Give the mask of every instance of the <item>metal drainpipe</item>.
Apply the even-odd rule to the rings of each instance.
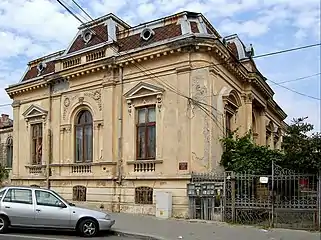
[[[118,110],[118,159],[117,163],[118,163],[117,175],[119,185],[121,184],[122,178],[122,162],[123,164],[122,157],[122,142],[123,128],[122,124],[123,116],[123,92],[123,68],[121,67],[119,67],[119,73],[120,91],[120,100]]]
[[[52,140],[51,133],[51,120],[52,102],[52,95],[51,97],[52,90],[52,86],[50,82],[49,85],[49,103],[48,118],[48,122],[47,127],[48,125],[48,131],[47,135],[48,139],[48,157],[46,163],[46,183],[48,190],[50,187],[50,164],[52,153],[52,148],[51,144]]]

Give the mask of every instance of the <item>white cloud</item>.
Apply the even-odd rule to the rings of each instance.
[[[225,20],[221,22],[220,26],[220,30],[225,33],[228,34],[235,33],[242,34],[246,34],[250,37],[255,37],[260,36],[268,32],[269,31],[269,27],[266,23],[258,21],[254,21],[250,20],[251,21],[237,22],[229,20]]]
[[[0,6],[0,28],[15,31],[19,34],[23,34],[32,38],[39,42],[49,42],[52,44],[66,44],[72,38],[76,31],[77,27],[80,23],[71,15],[62,12],[62,7],[53,1],[45,0],[31,0],[27,1],[13,0],[2,0]]]
[[[125,0],[109,1],[111,0],[98,0],[94,1],[90,1],[90,8],[91,12],[94,16],[99,17],[106,14],[110,13],[114,13],[116,14],[123,8],[127,5],[129,1]]]

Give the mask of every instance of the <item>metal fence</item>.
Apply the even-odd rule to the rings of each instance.
[[[220,220],[234,223],[260,225],[262,226],[312,230],[320,230],[321,225],[320,220],[321,213],[320,209],[321,201],[320,197],[321,193],[321,187],[320,176],[317,174],[305,174],[297,173],[273,164],[271,175],[255,175],[247,173],[238,174],[231,172],[226,172],[222,174],[193,174],[191,183],[187,185],[190,207],[190,218],[195,218],[209,220]]]

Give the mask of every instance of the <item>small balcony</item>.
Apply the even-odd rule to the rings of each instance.
[[[160,160],[138,160],[134,161],[128,161],[127,163],[131,168],[130,172],[137,173],[152,173],[159,172],[159,169],[157,169],[158,165],[162,163],[164,161]]]
[[[74,173],[78,174],[78,173],[82,174],[82,173],[86,174],[87,173],[92,173],[92,165],[90,164],[85,164],[83,165],[77,165],[71,166],[71,171],[72,175]]]
[[[28,171],[29,175],[36,176],[45,176],[45,172],[46,166],[44,165],[29,165],[25,167],[29,170]]]

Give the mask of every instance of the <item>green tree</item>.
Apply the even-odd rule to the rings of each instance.
[[[221,165],[228,171],[232,171],[240,173],[243,172],[248,172],[254,174],[271,174],[272,164],[273,159],[277,163],[282,162],[284,156],[281,151],[276,150],[272,150],[265,146],[256,145],[253,141],[250,133],[240,137],[234,132],[221,140],[223,144],[224,150],[221,159]]]
[[[286,134],[283,138],[282,147],[282,151],[269,149],[268,147],[257,145],[253,142],[251,132],[241,137],[236,134],[236,131],[221,140],[223,144],[224,150],[221,159],[221,164],[227,171],[242,172],[249,172],[255,174],[271,174],[272,168],[272,161],[282,167],[291,169],[297,172],[317,173],[321,168],[321,133],[310,133],[313,129],[313,125],[304,121],[308,118],[298,118],[293,120],[286,130]]]
[[[291,124],[288,127],[285,136],[283,137],[282,148],[284,152],[284,160],[283,165],[291,169],[295,170],[299,172],[304,172],[315,173],[319,171],[321,166],[321,136],[319,132],[312,133],[314,126],[310,123],[306,122],[307,117],[303,118],[293,119]]]
[[[7,179],[8,179],[9,175],[9,174],[6,168],[2,165],[0,165],[0,185],[2,185],[3,181]]]

